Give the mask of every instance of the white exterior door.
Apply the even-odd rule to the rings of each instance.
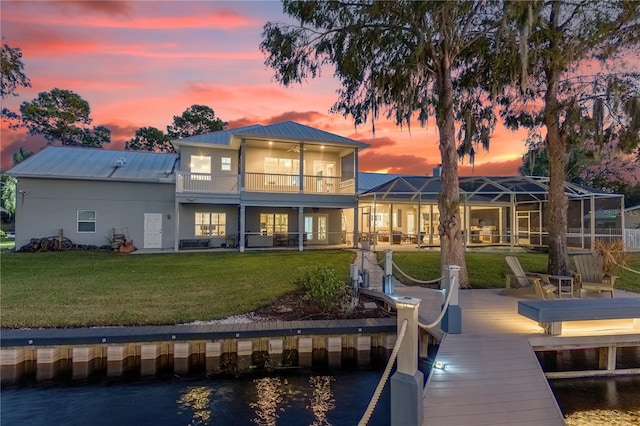
[[[158,213],[144,213],[144,248],[154,249],[155,248],[162,248],[162,214]]]
[[[328,215],[305,215],[304,220],[304,225],[307,243],[312,244],[328,244]]]

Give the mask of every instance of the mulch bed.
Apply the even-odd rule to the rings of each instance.
[[[283,321],[316,320],[339,319],[380,318],[386,318],[395,316],[395,313],[390,313],[376,303],[376,308],[365,308],[365,302],[376,302],[376,300],[364,295],[360,294],[358,304],[352,311],[348,312],[335,311],[333,312],[323,312],[317,305],[304,301],[302,292],[294,292],[286,295],[278,299],[271,304],[255,311],[254,314],[261,316]]]

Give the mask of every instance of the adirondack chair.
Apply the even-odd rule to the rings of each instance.
[[[506,279],[506,288],[512,288],[527,287],[531,286],[534,280],[538,280],[543,284],[548,284],[548,279],[541,274],[526,273],[523,269],[517,257],[513,256],[506,256],[505,259],[513,274],[507,274]]]
[[[573,256],[574,264],[576,268],[575,281],[579,289],[583,289],[588,291],[609,292],[612,298],[614,297],[614,283],[618,277],[613,275],[603,274],[602,259],[599,255],[593,254],[582,254]]]
[[[532,283],[536,294],[539,299],[546,300],[551,300],[556,299],[556,288],[553,284],[547,283],[543,283],[542,279],[534,279]]]

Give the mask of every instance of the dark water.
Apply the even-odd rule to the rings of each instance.
[[[115,379],[81,383],[75,382],[5,386],[0,393],[0,425],[274,425],[357,425],[369,402],[383,371],[355,369],[332,372],[310,370],[236,378],[216,378]],[[549,380],[569,426],[640,425],[640,376],[628,377]],[[387,383],[369,425],[388,425],[390,420],[390,391]],[[565,359],[561,364],[575,368],[576,358],[590,364],[595,356],[573,354],[571,364]],[[426,376],[428,372],[428,362],[423,359],[419,366]],[[563,369],[557,364],[553,370]]]
[[[640,376],[609,377],[572,379],[554,379],[549,382],[569,426],[587,426],[640,425]],[[537,354],[544,370],[549,371],[594,370],[598,368],[599,354],[596,349],[566,351],[559,356],[555,354]],[[640,368],[640,348],[636,347],[619,348],[616,363],[618,368]]]
[[[356,425],[365,411],[381,375],[381,371],[358,370],[330,375],[314,373],[307,375],[293,374],[223,379],[219,378],[177,379],[179,378],[95,383],[91,384],[11,386],[0,391],[1,410],[0,422],[3,426],[16,425],[257,425]],[[390,418],[389,384],[388,383],[370,422],[371,425],[388,425]]]
[[[549,381],[569,425],[583,426],[614,425],[640,425],[640,377],[636,376],[629,377],[574,379],[561,379]]]

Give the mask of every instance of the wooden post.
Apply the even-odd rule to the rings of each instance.
[[[420,300],[409,297],[397,298],[396,304],[397,312],[397,329],[399,334],[403,324],[407,319],[408,323],[404,337],[400,345],[397,360],[397,370],[391,378],[391,425],[421,425],[423,416],[423,373],[418,370],[418,315]]]

